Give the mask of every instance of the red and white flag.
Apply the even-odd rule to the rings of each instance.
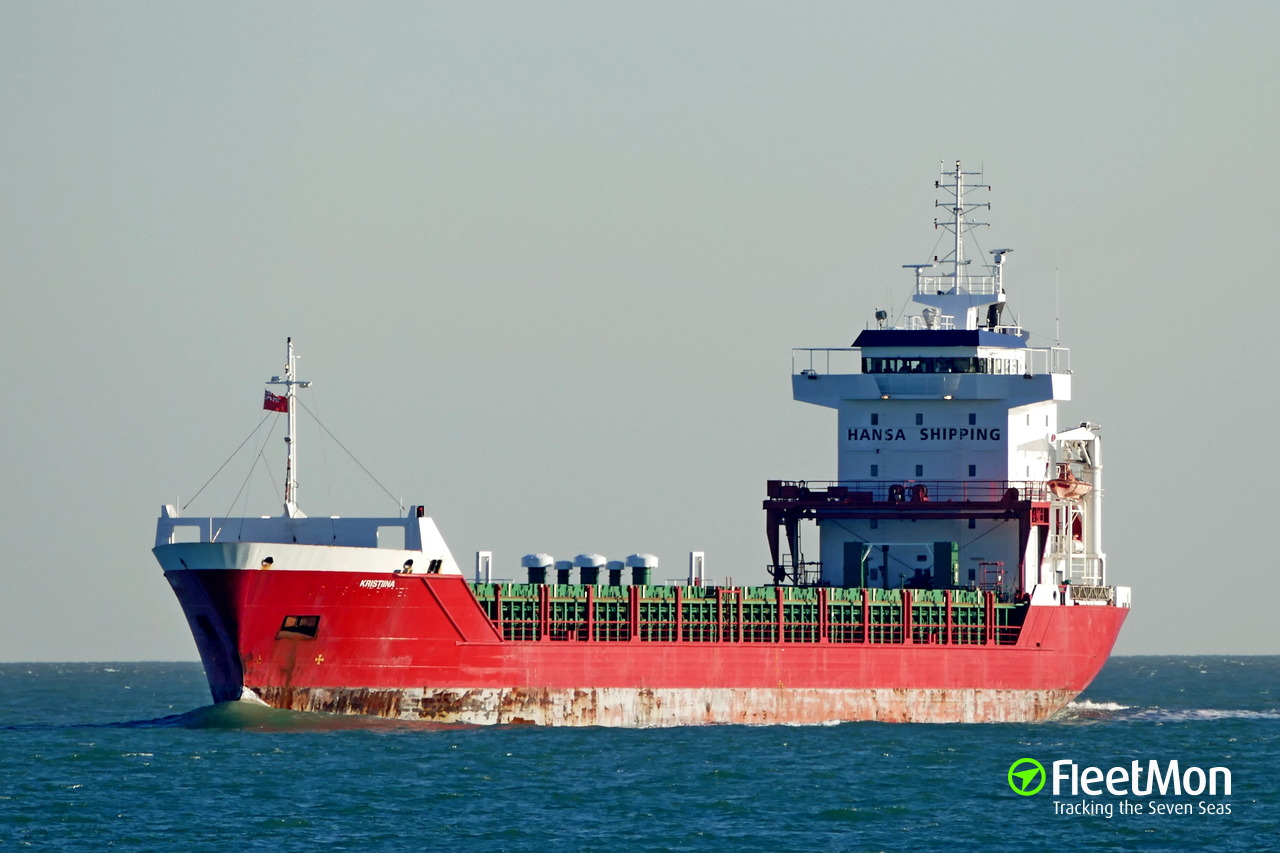
[[[264,410],[287,413],[288,411],[288,397],[275,394],[268,390],[265,393],[263,408]]]

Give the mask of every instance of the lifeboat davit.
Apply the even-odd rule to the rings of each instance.
[[[1056,477],[1048,481],[1047,486],[1054,496],[1062,500],[1075,501],[1080,500],[1092,490],[1092,484],[1078,480],[1072,471],[1069,463],[1059,463]]]

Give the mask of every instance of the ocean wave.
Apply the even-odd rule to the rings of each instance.
[[[1178,709],[1154,707],[1140,710],[1129,716],[1130,719],[1142,721],[1165,722],[1185,722],[1233,720],[1280,720],[1280,710],[1260,711],[1241,709]]]
[[[1124,721],[1161,723],[1184,722],[1213,722],[1227,720],[1280,720],[1280,710],[1219,709],[1203,708],[1168,708],[1157,706],[1142,707],[1105,701],[1078,700],[1069,703],[1054,718],[1056,722],[1107,722]]]
[[[1113,702],[1097,702],[1089,700],[1077,700],[1069,703],[1053,717],[1055,722],[1104,722],[1119,719],[1123,713],[1132,707]]]
[[[1069,703],[1066,709],[1081,712],[1096,712],[1119,711],[1129,710],[1132,706],[1125,705],[1113,702],[1096,702],[1088,700],[1077,700]]]

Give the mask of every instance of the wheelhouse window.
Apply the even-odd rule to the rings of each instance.
[[[1019,362],[1015,359],[1001,359],[975,356],[968,357],[862,357],[862,372],[870,374],[950,374],[954,373],[969,374],[1011,374],[1019,372]]]

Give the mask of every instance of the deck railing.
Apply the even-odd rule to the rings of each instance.
[[[876,479],[849,481],[796,481],[772,480],[767,482],[767,497],[772,500],[842,504],[875,503],[913,504],[950,502],[973,502],[996,503],[1027,500],[1042,502],[1050,500],[1045,481]]]

